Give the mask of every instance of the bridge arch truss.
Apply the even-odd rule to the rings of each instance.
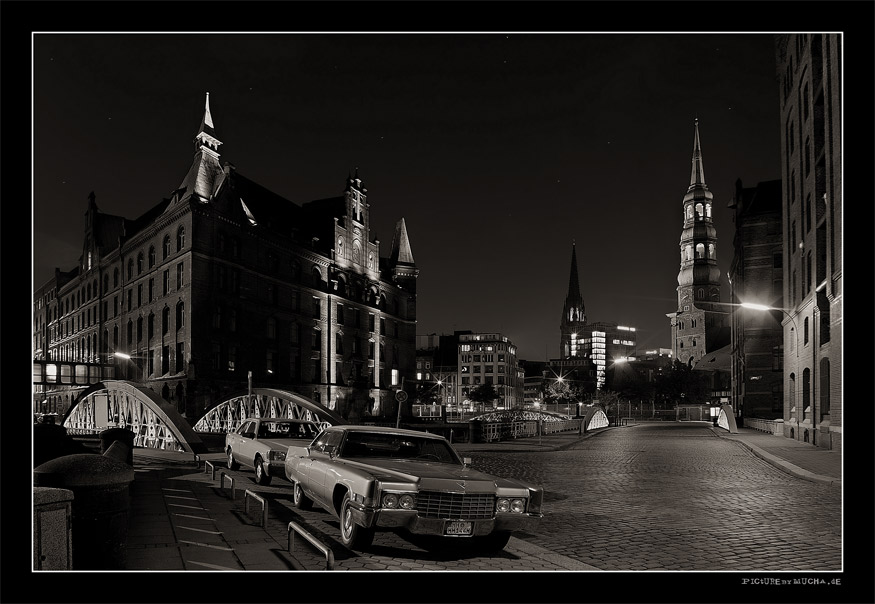
[[[234,396],[208,411],[194,426],[195,431],[201,433],[227,433],[235,431],[246,419],[266,417],[275,418],[292,418],[313,421],[322,427],[346,423],[342,417],[333,411],[299,394],[285,390],[265,388],[252,389],[251,397],[248,392]]]

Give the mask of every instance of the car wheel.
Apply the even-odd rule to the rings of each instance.
[[[263,461],[260,457],[256,457],[255,464],[255,468],[256,480],[257,484],[265,486],[270,484],[271,478],[269,474],[265,471]]]
[[[303,510],[307,510],[311,509],[313,504],[312,500],[305,495],[302,488],[298,482],[295,482],[293,492],[293,500],[295,508]]]
[[[240,464],[236,462],[231,449],[229,448],[227,451],[227,465],[229,469],[233,470],[237,470],[240,468]]]
[[[371,544],[374,538],[375,530],[373,527],[367,528],[357,525],[354,521],[351,508],[351,497],[348,491],[344,497],[341,505],[340,516],[341,541],[347,547],[354,550],[363,550],[368,548]]]
[[[479,549],[488,552],[497,552],[503,550],[508,543],[512,533],[506,532],[494,532],[486,536],[476,538],[476,544]]]

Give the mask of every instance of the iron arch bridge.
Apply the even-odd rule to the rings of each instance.
[[[207,448],[197,433],[226,433],[236,430],[244,420],[254,417],[287,417],[311,420],[322,426],[346,423],[340,415],[298,394],[287,391],[271,389],[253,389],[251,398],[247,393],[235,396],[213,408],[192,426],[173,406],[151,390],[128,381],[106,380],[93,385],[83,392],[76,404],[70,408],[62,423],[70,434],[97,434],[109,428],[124,428],[134,431],[134,446],[193,453],[204,453]]]
[[[266,388],[257,388],[252,390],[251,396],[247,393],[237,395],[209,410],[194,426],[194,431],[202,433],[219,433],[224,434],[235,431],[244,420],[252,418],[271,417],[293,418],[313,421],[322,427],[347,423],[339,414],[299,394],[290,391]]]
[[[200,453],[205,450],[204,444],[188,423],[172,405],[149,389],[127,381],[105,380],[95,384],[83,391],[77,403],[70,408],[62,423],[70,434],[97,434],[109,428],[125,428],[134,431],[134,446],[184,452]]]

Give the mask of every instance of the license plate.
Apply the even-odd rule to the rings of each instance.
[[[445,535],[472,535],[472,522],[468,521],[451,521],[446,523],[445,528]]]

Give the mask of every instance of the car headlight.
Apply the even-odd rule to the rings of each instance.
[[[516,498],[512,499],[508,498],[499,498],[496,503],[496,512],[503,512],[524,513],[526,508],[526,500],[522,498]]]
[[[381,503],[382,507],[388,509],[415,509],[415,498],[412,494],[406,493],[402,494],[390,493],[385,493],[382,498]]]
[[[274,461],[284,461],[286,458],[286,452],[278,450],[271,450],[268,454],[269,460]]]

